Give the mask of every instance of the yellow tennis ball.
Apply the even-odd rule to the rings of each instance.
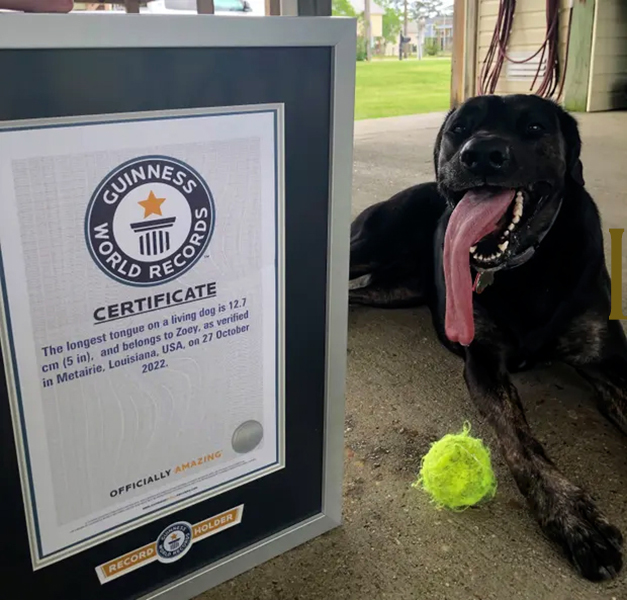
[[[461,434],[449,434],[433,444],[428,452],[423,458],[418,479],[411,486],[421,488],[429,494],[433,502],[440,508],[445,507],[455,511],[460,511],[486,500],[492,499],[496,493],[497,483],[492,467],[490,452],[480,439],[469,436],[470,424],[465,423]]]

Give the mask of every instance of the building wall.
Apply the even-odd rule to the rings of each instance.
[[[370,22],[371,28],[371,36],[373,40],[382,37],[383,33],[382,20],[382,14],[371,14]],[[363,21],[364,20],[360,20],[357,27],[358,35],[365,35],[365,25]]]
[[[377,38],[382,37],[383,33],[382,18],[383,16],[380,14],[371,14],[371,33],[373,38]]]
[[[526,57],[536,52],[544,41],[546,34],[546,0],[523,0],[517,2],[508,49],[508,54],[518,59]],[[499,0],[479,0],[477,16],[477,58],[475,78],[475,94],[477,91],[476,82],[481,72],[482,65],[488,51],[496,25],[499,6]],[[537,66],[530,63],[525,67],[512,69],[512,65],[506,61],[502,69],[496,93],[508,94],[529,92]],[[560,58],[563,60],[565,50],[570,0],[561,0],[560,7]],[[623,0],[613,0],[619,3]],[[608,0],[597,0],[602,2]]]
[[[593,37],[589,58],[589,70],[585,67],[583,84],[587,80],[587,95],[584,87],[583,101],[580,110],[597,111],[627,108],[627,0],[595,0],[593,29],[591,35],[589,28],[587,35]],[[517,3],[507,54],[519,59],[534,53],[543,43],[546,33],[545,0],[524,0]],[[474,93],[479,92],[476,84],[496,26],[499,4],[499,0],[478,0],[475,81]],[[506,61],[503,67],[496,91],[503,94],[530,92],[537,65],[529,63],[525,68],[515,67]],[[571,0],[561,0],[559,31],[560,35],[560,63],[564,65]],[[572,45],[569,52],[572,61],[575,51]]]
[[[602,111],[623,108],[627,108],[627,2],[623,0],[596,0],[596,8],[593,28],[592,57],[590,69],[590,79],[588,91],[587,111]]]
[[[410,48],[417,44],[418,40],[418,23],[415,21],[408,20],[407,36],[409,39],[408,43]],[[388,56],[393,56],[398,57],[399,53],[399,37],[398,35],[393,43],[385,43],[384,55]]]

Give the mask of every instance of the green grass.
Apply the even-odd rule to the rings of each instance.
[[[374,59],[371,63],[358,62],[356,66],[356,85],[355,116],[356,120],[432,112],[446,111],[450,104],[451,58],[426,58],[422,60],[411,59],[400,61]]]

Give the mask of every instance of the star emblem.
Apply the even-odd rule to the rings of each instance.
[[[144,219],[153,214],[157,215],[162,216],[161,207],[162,203],[167,199],[163,198],[157,198],[151,190],[147,199],[137,203],[144,208]]]

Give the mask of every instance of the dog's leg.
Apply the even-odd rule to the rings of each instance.
[[[505,369],[501,355],[494,348],[474,343],[467,349],[464,374],[472,399],[495,430],[500,448],[520,491],[526,498],[531,509],[545,534],[560,546],[575,568],[588,580],[598,581],[614,578],[622,566],[622,536],[619,530],[609,523],[586,492],[566,479],[549,459],[540,443],[536,440],[526,420],[518,394]]]
[[[395,308],[412,307],[422,305],[426,299],[423,291],[420,286],[420,281],[416,278],[407,278],[398,282],[390,281],[374,282],[363,287],[359,287],[349,290],[349,304],[370,306],[380,308]]]
[[[621,356],[616,356],[603,359],[599,362],[577,367],[579,374],[591,384],[595,391],[595,397],[599,411],[625,435],[627,435],[627,359]]]
[[[580,375],[590,383],[594,390],[597,405],[601,413],[617,427],[623,434],[627,435],[627,343],[621,324],[617,321],[602,321],[598,319],[591,319],[585,317],[575,323],[571,331],[562,341],[561,347],[564,352],[564,360],[576,369]]]

